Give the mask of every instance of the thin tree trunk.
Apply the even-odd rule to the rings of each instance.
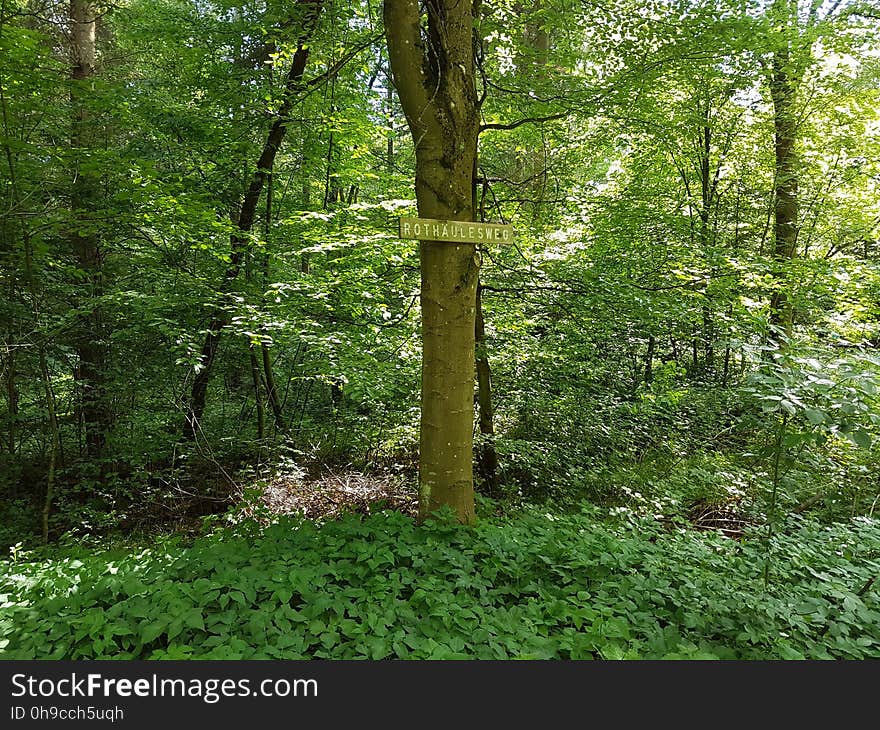
[[[6,356],[4,360],[4,377],[7,402],[7,447],[11,455],[15,453],[16,439],[16,427],[19,410],[18,408],[19,396],[16,384],[15,357],[15,349],[7,343],[6,348]]]
[[[271,408],[277,430],[282,433],[286,432],[287,428],[283,415],[283,411],[274,377],[270,349],[265,339],[268,334],[264,328],[263,333],[264,337],[260,344],[262,356],[263,370],[266,387],[267,398]],[[265,239],[267,243],[271,240],[271,223],[273,218],[274,184],[274,176],[270,175],[268,179],[266,203],[265,234]],[[269,277],[269,253],[264,253],[263,258],[263,287],[265,291],[268,287]]]
[[[44,544],[48,543],[49,527],[49,518],[55,491],[56,471],[60,450],[60,439],[54,393],[51,386],[44,346],[40,345],[38,356],[42,382],[47,405],[51,441],[49,467],[47,477],[47,487],[41,514],[41,521],[42,539]]]
[[[788,280],[787,271],[789,262],[795,257],[797,248],[798,196],[798,176],[796,152],[796,123],[794,105],[796,82],[790,71],[790,51],[786,48],[774,54],[770,88],[774,112],[775,168],[774,209],[774,273],[775,286],[770,305],[770,317],[771,337],[779,338],[778,344],[781,348],[791,333],[792,321],[792,306],[787,289]]]
[[[386,71],[386,84],[387,88],[386,101],[386,109],[388,124],[388,131],[386,151],[386,169],[389,174],[393,173],[394,169],[394,123],[393,100],[393,86],[391,77],[390,62],[389,67]]]
[[[731,350],[730,341],[732,333],[731,330],[731,323],[733,319],[733,305],[729,303],[727,313],[727,323],[726,325],[727,335],[725,347],[723,363],[722,386],[727,387],[729,383],[730,370]]]
[[[250,367],[255,399],[257,420],[258,438],[261,442],[264,438],[265,432],[265,412],[260,385],[260,375],[259,366],[254,349],[254,344],[250,342],[249,350]]]
[[[707,89],[703,115],[705,122],[701,131],[700,148],[700,165],[701,205],[699,213],[700,223],[700,242],[702,255],[707,264],[710,262],[710,237],[709,233],[710,213],[714,195],[714,190],[711,177],[712,131],[709,123],[710,117],[710,95]],[[704,371],[708,379],[714,369],[714,330],[713,315],[707,292],[704,296],[702,308],[702,331],[704,350]]]
[[[264,377],[265,381],[268,401],[273,414],[277,430],[282,433],[287,431],[286,421],[285,421],[273,373],[270,349],[263,343],[261,347]]]
[[[330,205],[338,201],[338,179],[333,170],[334,134],[332,125],[328,138],[325,165],[325,180],[323,202],[323,210],[329,209]],[[335,92],[336,78],[331,79],[330,96],[330,111],[331,119],[335,112]]]
[[[14,456],[16,444],[17,422],[19,410],[19,393],[16,381],[16,356],[15,337],[16,325],[14,318],[10,318],[6,334],[4,368],[4,376],[7,400],[7,434],[9,453]],[[4,139],[1,144],[8,169],[8,176],[7,180],[11,203],[10,208],[17,209],[19,204],[19,195],[16,171],[15,156],[10,145],[11,135],[5,89],[0,81],[0,115]],[[4,268],[8,273],[8,298],[10,302],[15,301],[17,292],[17,269],[14,242],[17,238],[17,220],[13,215],[8,218],[4,215],[0,220],[0,236],[8,246],[4,252],[9,254],[9,265],[4,261]],[[29,237],[26,225],[21,225],[24,247],[24,279],[29,290],[33,293],[33,285]],[[6,19],[6,2],[0,3],[0,33],[4,31]]]
[[[729,302],[727,310],[727,320],[725,324],[726,338],[722,383],[724,387],[728,386],[730,380],[731,370],[731,363],[735,368],[735,352],[732,351],[731,345],[731,341],[733,334],[733,303]],[[733,253],[734,257],[738,256],[739,252],[740,236],[740,216],[742,192],[741,184],[738,188],[735,207],[734,226]]]
[[[277,153],[282,143],[290,121],[289,116],[296,91],[302,79],[310,50],[307,42],[314,31],[324,0],[299,0],[297,5],[304,10],[303,28],[297,50],[294,54],[286,80],[284,97],[259,158],[248,189],[243,200],[237,223],[237,228],[231,235],[231,259],[220,288],[220,293],[226,293],[239,274],[244,255],[248,248],[249,234],[254,224],[257,208],[266,179],[271,173]],[[222,331],[231,321],[231,314],[223,308],[218,308],[212,316],[201,352],[200,367],[193,380],[183,432],[185,438],[194,439],[199,428],[206,401],[208,383],[219,346]]]
[[[545,17],[546,7],[544,0],[537,0],[526,8],[518,4],[513,8],[517,14],[527,14],[522,40],[527,53],[525,57],[521,57],[517,62],[516,73],[524,85],[531,83],[546,83],[547,75],[547,66],[550,48],[550,38]],[[546,146],[542,137],[539,143],[522,153],[521,177],[526,183],[526,188],[531,199],[526,205],[530,208],[533,219],[537,220],[541,214],[547,193],[548,179]]]
[[[304,209],[308,209],[311,203],[311,186],[307,171],[304,170],[302,184],[302,204]],[[310,252],[303,252],[300,257],[300,272],[307,275],[311,274],[311,259]]]
[[[714,375],[715,369],[715,342],[714,319],[712,310],[708,301],[703,303],[702,312],[703,338],[704,344],[704,370],[708,378]]]
[[[74,154],[73,181],[71,187],[71,222],[70,241],[80,270],[84,273],[87,300],[78,304],[83,310],[76,328],[75,343],[79,361],[76,373],[81,392],[80,415],[84,431],[86,456],[91,459],[100,459],[103,454],[111,418],[106,395],[107,334],[104,313],[99,301],[104,289],[103,255],[95,221],[95,210],[98,204],[100,180],[88,164],[80,164],[94,140],[94,124],[86,107],[88,84],[95,72],[96,46],[96,12],[90,0],[70,0],[70,32],[71,98],[73,109],[71,148]]]
[[[652,383],[653,379],[653,362],[654,358],[656,341],[654,335],[650,334],[648,341],[645,359],[644,382],[648,384]]]
[[[727,388],[729,381],[729,369],[730,363],[731,349],[728,344],[725,348],[723,363],[722,386]]]
[[[482,287],[478,282],[476,292],[475,331],[475,343],[478,403],[479,416],[478,420],[479,430],[482,437],[477,456],[477,465],[488,495],[492,497],[499,497],[498,459],[494,441],[494,415],[492,402],[491,370],[489,361],[482,305]]]

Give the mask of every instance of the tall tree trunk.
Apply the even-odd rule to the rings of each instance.
[[[18,229],[21,228],[24,245],[25,284],[32,290],[30,250],[26,225],[18,225],[17,217],[3,213],[0,217],[0,268],[6,278],[8,302],[13,302],[17,300],[18,278],[18,257],[15,244],[18,238]],[[7,445],[11,456],[15,454],[17,426],[19,407],[19,393],[16,378],[16,331],[21,328],[15,317],[10,317],[4,324],[3,330],[5,355],[3,359],[3,369],[7,402]],[[4,139],[0,144],[4,153],[8,176],[6,180],[9,200],[2,203],[9,210],[18,209],[19,199],[15,158],[11,145],[9,119],[5,88],[0,78],[0,118]],[[0,34],[4,31],[6,19],[6,8],[3,2],[0,6]]]
[[[491,373],[482,303],[482,285],[478,275],[476,295],[475,324],[475,353],[477,378],[478,425],[482,438],[477,456],[477,466],[488,496],[501,497],[498,469],[498,459],[494,439],[494,416]],[[489,184],[487,179],[483,181],[478,205],[476,186],[473,195],[473,205],[479,212],[479,221],[486,221],[485,203]]]
[[[722,387],[727,387],[729,383],[729,375],[730,363],[731,349],[729,343],[725,347],[723,362],[722,380],[721,381]]]
[[[774,53],[770,86],[774,113],[775,166],[774,203],[774,273],[775,286],[770,305],[770,317],[771,337],[780,337],[780,347],[791,333],[792,321],[792,306],[787,289],[787,270],[789,262],[795,257],[797,248],[798,202],[798,172],[796,150],[797,131],[794,104],[797,83],[790,69],[790,53],[787,47]]]
[[[289,116],[296,92],[302,79],[309,54],[308,41],[314,31],[324,0],[299,0],[297,4],[303,11],[302,29],[297,50],[294,55],[285,83],[284,97],[271,127],[242,203],[237,222],[237,227],[230,237],[231,259],[220,288],[221,293],[226,294],[239,274],[256,216],[257,208],[267,177],[271,173],[277,153],[282,143],[289,124]],[[201,351],[200,367],[193,380],[183,432],[185,438],[194,440],[205,408],[207,388],[219,346],[222,330],[231,322],[231,314],[223,307],[214,310]]]
[[[260,345],[262,355],[263,371],[266,387],[267,398],[274,417],[276,429],[283,434],[287,429],[286,422],[283,416],[283,411],[273,372],[271,355],[269,346],[266,342],[267,332],[264,328],[263,337]],[[267,188],[264,238],[268,244],[271,239],[271,228],[274,211],[274,175],[269,174]],[[269,255],[267,251],[263,256],[263,290],[267,290],[269,283]]]
[[[75,344],[79,362],[76,375],[81,390],[80,415],[85,434],[85,452],[90,459],[100,459],[104,451],[111,415],[106,395],[107,336],[105,319],[100,300],[104,290],[103,253],[96,225],[95,210],[98,204],[100,179],[87,161],[88,151],[94,141],[93,121],[86,107],[89,82],[94,75],[96,54],[96,12],[90,0],[70,0],[70,36],[71,98],[73,113],[71,136],[71,149],[73,153],[73,180],[70,191],[71,219],[70,241],[79,268],[84,274],[86,300],[77,302],[82,314],[76,327]]]
[[[300,169],[302,187],[301,191],[302,209],[309,210],[311,203],[311,182],[308,168],[306,164],[307,156],[306,141],[304,138],[303,147],[303,162]],[[307,275],[311,274],[311,256],[310,252],[303,252],[300,257],[300,272]]]
[[[334,155],[335,139],[333,126],[331,126],[327,143],[327,151],[325,159],[325,180],[323,200],[322,206],[324,210],[328,210],[331,204],[338,202],[339,198],[339,180],[334,171]],[[335,100],[335,94],[336,78],[331,79],[330,92],[330,103],[329,107],[330,119],[334,117],[336,111]]]
[[[713,312],[709,300],[703,302],[702,311],[702,324],[704,348],[704,372],[707,379],[712,377],[715,372],[715,329]]]
[[[419,214],[426,218],[473,221],[473,185],[479,120],[476,95],[473,32],[476,5],[456,0],[426,0],[427,28],[424,43],[420,32],[421,16],[419,0],[386,0],[383,10],[392,76],[416,146],[416,193]],[[422,330],[423,347],[420,432],[420,518],[443,506],[450,506],[461,523],[475,522],[473,480],[473,395],[475,344],[475,303],[479,261],[473,244],[424,241],[420,242]]]
[[[287,426],[285,421],[278,391],[274,377],[271,359],[271,354],[268,346],[263,343],[261,347],[263,370],[266,388],[267,398],[272,411],[277,430],[282,433],[287,432]]]
[[[715,192],[711,177],[711,166],[712,132],[709,122],[710,118],[710,96],[707,90],[704,114],[705,123],[701,131],[700,158],[701,207],[699,212],[701,253],[708,265],[711,263],[710,250],[710,215]],[[714,370],[714,318],[707,291],[704,296],[702,308],[704,356],[704,371],[707,379]]]
[[[546,2],[538,0],[530,11],[532,20],[526,25],[525,42],[531,45],[534,55],[531,75],[540,83],[546,83],[550,44],[550,35],[545,21]],[[546,198],[549,178],[547,166],[548,162],[546,146],[542,137],[541,143],[527,153],[526,179],[530,180],[528,187],[532,201],[528,204],[532,211],[533,218],[538,219],[542,212]]]

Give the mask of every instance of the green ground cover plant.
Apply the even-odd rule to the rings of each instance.
[[[867,517],[827,526],[808,520],[789,520],[773,534],[773,579],[765,586],[763,572],[766,545],[762,533],[748,534],[741,540],[641,518],[603,519],[594,507],[572,514],[550,514],[528,510],[512,518],[482,520],[476,528],[465,528],[440,520],[420,527],[404,515],[387,511],[364,518],[353,514],[321,526],[302,520],[283,518],[265,529],[251,522],[219,530],[186,546],[178,539],[161,541],[149,549],[58,555],[53,560],[9,559],[0,567],[0,656],[7,659],[257,659],[261,658],[386,659],[723,659],[880,658],[880,601],[874,581],[880,571],[880,523]]]

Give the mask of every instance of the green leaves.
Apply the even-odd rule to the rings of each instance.
[[[813,408],[804,408],[804,416],[810,424],[817,426],[823,423],[828,419],[828,415],[823,411]]]
[[[164,633],[166,627],[158,621],[143,624],[140,633],[140,637],[143,644],[150,644],[161,635]]]
[[[777,358],[749,377],[747,392],[758,399],[764,412],[788,418],[786,429],[790,442],[785,445],[794,445],[791,437],[821,442],[830,437],[843,437],[861,448],[870,449],[872,445],[871,431],[878,423],[877,383],[880,378],[880,370],[875,358],[859,351],[847,357],[821,358],[821,353],[802,355],[790,352]],[[788,346],[794,350],[795,342]]]
[[[872,439],[869,433],[861,429],[851,431],[846,434],[848,438],[852,440],[852,442],[864,449],[870,449],[872,445]]]
[[[73,658],[301,658],[422,659],[665,658],[670,659],[880,657],[880,607],[875,589],[856,594],[878,570],[880,523],[865,519],[831,527],[795,522],[774,539],[774,582],[766,592],[759,578],[763,547],[753,534],[738,542],[708,533],[667,531],[651,520],[602,523],[589,511],[576,515],[526,513],[505,522],[483,521],[474,531],[437,523],[418,529],[399,515],[377,515],[361,521],[352,516],[314,530],[300,530],[296,522],[281,522],[246,541],[229,532],[198,540],[191,548],[175,547],[112,561],[116,571],[107,571],[107,557],[97,554],[78,562],[47,559],[41,563],[5,563],[0,570],[0,594],[7,596],[0,619],[6,642],[0,651],[4,658]],[[65,595],[79,595],[80,604],[58,600]],[[75,584],[90,588],[69,594]]]

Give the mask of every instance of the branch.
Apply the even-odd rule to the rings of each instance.
[[[836,0],[833,4],[823,16],[822,20],[825,21],[832,17],[841,5],[843,0]]]
[[[364,50],[374,44],[384,35],[380,32],[369,37],[363,42],[354,48],[322,73],[315,77],[310,79],[304,84],[305,88],[310,88],[325,82],[337,74],[347,63]]]
[[[540,123],[565,118],[572,112],[566,111],[541,117],[529,117],[521,119],[515,122],[506,124],[498,123],[493,123],[481,125],[480,129],[480,133],[487,130],[511,130],[523,125],[531,123]]]
[[[421,15],[418,0],[385,0],[383,12],[385,31],[389,53],[389,59],[394,85],[406,116],[412,126],[420,126],[420,118],[429,102],[422,70],[423,56],[420,32],[420,23]]]
[[[880,20],[880,10],[869,3],[863,3],[865,4],[850,6],[848,9],[847,15],[852,16],[862,17]]]

